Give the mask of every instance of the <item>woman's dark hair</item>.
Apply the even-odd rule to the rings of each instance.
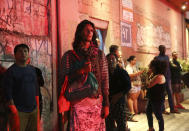
[[[110,53],[114,53],[118,50],[119,46],[115,45],[111,45],[109,49]]]
[[[130,56],[127,60],[128,62],[132,62],[130,61],[134,60],[134,58],[137,58],[135,56]]]
[[[17,50],[20,48],[26,48],[28,51],[29,53],[29,46],[23,43],[21,44],[19,44],[15,46],[14,50],[14,54],[16,54]]]
[[[167,62],[165,61],[160,60],[156,59],[155,59],[151,61],[150,66],[149,64],[150,69],[154,69],[152,70],[154,74],[165,74],[167,69]]]
[[[82,20],[84,21],[81,21],[78,25],[76,29],[75,36],[73,44],[73,47],[75,50],[78,49],[79,45],[83,39],[82,32],[86,25],[88,24],[92,26],[94,30],[92,40],[94,44],[97,44],[96,39],[97,37],[95,28],[94,24],[90,21],[86,20]]]

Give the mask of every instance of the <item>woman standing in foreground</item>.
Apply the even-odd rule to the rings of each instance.
[[[103,52],[98,49],[98,44],[97,46],[96,38],[95,27],[93,23],[87,20],[83,20],[77,27],[73,44],[73,49],[75,53],[80,59],[81,61],[85,61],[85,62],[82,68],[76,69],[74,67],[77,60],[76,56],[74,54],[73,56],[73,51],[68,51],[63,55],[62,62],[63,71],[61,72],[63,77],[68,76],[68,82],[71,83],[79,81],[81,81],[84,75],[90,72],[92,72],[96,78],[98,82],[98,93],[97,97],[88,97],[81,99],[70,101],[71,105],[69,120],[69,127],[68,127],[70,131],[94,131],[98,130],[101,131],[105,131],[105,118],[108,116],[109,112],[109,101],[108,97],[109,93],[108,70],[108,68],[106,58]]]
[[[155,131],[153,127],[153,118],[152,114],[154,111],[155,116],[158,121],[159,127],[159,131],[164,131],[164,120],[162,114],[162,108],[161,110],[163,103],[164,105],[165,93],[164,95],[165,90],[165,86],[166,80],[164,75],[166,70],[167,66],[166,62],[155,59],[151,61],[150,65],[150,69],[152,72],[152,79],[150,80],[147,93],[148,101],[146,112],[148,122],[149,130],[147,131]]]

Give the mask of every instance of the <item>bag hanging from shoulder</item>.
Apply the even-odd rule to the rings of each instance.
[[[62,85],[60,94],[58,99],[58,103],[59,113],[66,112],[64,111],[69,111],[70,107],[70,101],[67,100],[64,95],[65,95],[65,92],[67,88],[68,84],[68,76],[65,76],[65,79],[63,85]]]
[[[65,92],[65,96],[67,100],[72,101],[80,100],[85,98],[88,97],[97,97],[98,95],[98,82],[95,76],[92,72],[89,72],[89,73],[85,75],[85,79],[77,80],[71,83],[69,83],[67,88]],[[75,66],[81,66],[76,68],[82,68],[82,62],[84,65],[84,62],[80,61],[80,59],[78,55],[77,55],[75,51],[72,51],[74,56],[79,60],[77,62],[76,60]]]

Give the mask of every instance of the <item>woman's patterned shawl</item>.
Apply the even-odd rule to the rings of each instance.
[[[79,55],[79,56],[82,60],[91,61],[92,68],[92,72],[96,77],[98,81],[99,87],[99,94],[103,96],[103,106],[109,106],[109,101],[108,97],[109,93],[109,87],[108,68],[107,61],[104,53],[100,50],[95,45],[91,43],[90,48],[89,46],[88,50],[81,48],[74,51]],[[71,78],[77,78],[81,77],[80,74],[77,74],[76,71],[73,66],[77,59],[73,54],[71,50],[68,50],[63,56],[61,62],[61,69],[62,67],[61,73],[61,77],[63,78],[67,75]],[[77,79],[69,79],[70,82]],[[71,76],[73,77],[70,77]]]

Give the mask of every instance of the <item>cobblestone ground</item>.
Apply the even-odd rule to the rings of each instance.
[[[189,131],[189,89],[183,89],[182,91],[184,94],[184,99],[185,99],[182,103],[182,104],[186,109],[180,109],[178,110],[182,113],[178,114],[174,114],[172,113],[168,115],[163,115],[164,119],[165,127],[165,131]],[[139,121],[137,122],[128,122],[128,125],[131,130],[132,131],[147,131],[148,128],[146,115],[144,113],[137,115],[133,118]],[[154,127],[156,131],[158,131],[158,123],[154,115],[153,114],[154,122]],[[167,109],[165,110],[169,111],[169,109]]]

